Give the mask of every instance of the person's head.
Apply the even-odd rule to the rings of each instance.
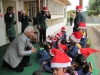
[[[67,44],[67,40],[64,38],[59,42],[62,44],[66,45]]]
[[[34,28],[31,26],[27,26],[24,31],[24,32],[28,38],[32,38],[34,35]]]
[[[75,64],[76,62],[77,66],[81,67],[84,74],[88,73],[89,69],[89,64],[87,62],[86,57],[82,54],[78,54],[75,59]]]
[[[48,44],[45,40],[44,42],[40,42],[39,45],[40,50],[42,48],[44,48],[46,50],[48,50],[49,49]]]
[[[59,33],[58,33],[55,35],[57,39],[58,40],[63,36]]]
[[[43,14],[47,14],[48,12],[48,8],[47,7],[43,7],[42,12]]]
[[[82,10],[82,6],[76,6],[76,12],[80,12]]]
[[[61,32],[65,32],[66,31],[65,27],[62,27],[61,30]]]
[[[71,66],[71,60],[69,56],[65,53],[61,51],[57,50],[55,50],[55,56],[52,58],[51,63],[51,68],[53,68],[53,74],[56,75],[64,75],[66,72],[67,67]],[[60,58],[61,58],[61,59],[60,60]]]
[[[74,32],[70,37],[70,39],[69,39],[72,44],[77,43],[79,43],[82,37],[82,34],[79,32]]]
[[[10,6],[8,6],[6,12],[6,13],[11,14],[15,13],[15,11],[14,7]]]
[[[21,13],[24,17],[26,15],[25,11],[21,11]]]
[[[81,22],[77,25],[79,25],[78,30],[80,32],[83,34],[86,28],[86,23],[82,22]]]
[[[78,31],[83,34],[85,30],[80,28],[78,28]]]

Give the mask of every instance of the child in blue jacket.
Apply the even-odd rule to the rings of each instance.
[[[44,62],[42,61],[49,61],[50,59],[50,57],[46,50],[48,46],[46,42],[40,42],[39,46],[38,55],[37,53],[38,57],[38,63],[41,64]]]
[[[86,48],[87,37],[86,34],[85,30],[86,28],[86,24],[84,22],[80,22],[79,24],[78,31],[79,29],[79,33],[80,31],[82,35],[82,39],[80,41],[80,45],[83,47],[81,48]]]

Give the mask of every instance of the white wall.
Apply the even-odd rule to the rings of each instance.
[[[64,19],[64,21],[60,23],[56,24],[52,26],[49,26],[47,30],[46,36],[54,34],[62,28],[60,27],[62,27],[66,25],[66,19]]]
[[[5,28],[3,27],[5,27],[3,23],[2,27],[0,27],[0,46],[4,45],[5,43],[6,45],[6,39],[5,32]],[[1,12],[3,16],[3,9],[2,4],[2,0],[0,0],[1,2],[0,1],[1,8]],[[4,22],[4,17],[2,17],[3,20],[2,21]]]

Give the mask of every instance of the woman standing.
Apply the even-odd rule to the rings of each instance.
[[[32,22],[32,18],[31,20],[28,15],[26,15],[25,11],[21,11],[21,14],[19,16],[19,20],[22,24],[22,32],[24,32],[24,30],[28,25],[29,27],[29,22]]]
[[[40,33],[39,42],[42,42],[46,40],[46,28],[47,30],[46,18],[51,19],[51,17],[50,12],[49,12],[47,7],[43,7],[43,10],[37,14],[37,16],[38,28]]]
[[[6,13],[4,16],[4,18],[6,26],[6,34],[10,42],[12,42],[16,36],[16,34],[14,26],[17,22],[18,21],[14,21],[14,15],[15,11],[13,7],[12,6],[8,6]]]

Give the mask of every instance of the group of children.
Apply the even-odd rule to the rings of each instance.
[[[87,38],[85,31],[86,27],[86,24],[82,22],[80,22],[79,25],[78,32],[73,32],[73,33],[69,38],[70,43],[66,41],[67,34],[66,36],[66,31],[65,27],[63,27],[61,28],[61,32],[58,33],[54,36],[48,36],[45,42],[43,42],[39,43],[39,49],[37,55],[38,59],[37,60],[38,63],[42,65],[43,69],[46,71],[51,72],[55,75],[91,75],[92,73],[92,71],[90,67],[89,68],[89,63],[87,62],[87,58],[90,54],[95,52],[99,52],[100,51],[89,48],[86,46]]]

